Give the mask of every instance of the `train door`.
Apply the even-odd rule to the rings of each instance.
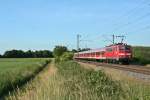
[[[116,60],[117,58],[117,46],[114,46],[113,49],[113,59]]]

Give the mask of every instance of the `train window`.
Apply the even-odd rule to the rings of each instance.
[[[113,51],[117,51],[116,46],[115,48],[114,46]]]
[[[96,55],[100,55],[100,51],[99,53],[98,51]]]
[[[112,52],[112,48],[107,48],[106,51],[111,52]]]
[[[130,46],[126,46],[125,48],[126,50],[130,50]]]
[[[130,46],[122,46],[118,49],[121,50],[130,50]]]
[[[103,56],[105,52],[103,51],[101,53]]]

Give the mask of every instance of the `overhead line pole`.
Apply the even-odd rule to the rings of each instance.
[[[113,37],[113,41],[112,41],[114,45],[115,43],[115,38],[121,38],[121,43],[123,43],[125,37],[126,36],[122,35],[117,36],[113,34],[112,37]]]
[[[113,33],[112,37],[113,35],[113,44],[115,44],[115,35]]]
[[[81,35],[77,34],[77,51],[79,51],[80,47],[80,39]]]

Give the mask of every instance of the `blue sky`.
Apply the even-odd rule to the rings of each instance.
[[[139,45],[150,46],[150,2],[147,0],[0,0],[0,54],[7,50],[16,49],[29,50],[27,49],[37,50],[44,49],[48,49],[52,50],[55,45],[65,45],[71,48],[76,48],[76,35],[81,33],[81,40],[89,40],[87,41],[81,41],[80,45],[83,49],[85,47],[96,48],[100,48],[111,43],[105,39],[110,38],[112,34],[120,35],[125,34],[126,38],[125,42],[132,45]]]

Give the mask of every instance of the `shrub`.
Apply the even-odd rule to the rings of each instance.
[[[66,61],[74,59],[73,58],[73,53],[71,52],[66,52],[60,57],[60,61]]]
[[[143,64],[150,64],[150,47],[134,47],[132,48],[133,50],[133,59],[134,57],[133,62]]]
[[[75,62],[69,61],[65,62],[62,62],[58,64],[57,65],[60,76],[65,77],[63,78],[67,80],[64,82],[64,86],[61,87],[66,87],[67,94],[65,95],[70,96],[71,96],[70,99],[73,100],[75,97],[79,99],[75,99],[76,100],[81,99],[86,100],[86,96],[88,100],[94,99],[93,100],[101,99],[112,100],[119,100],[124,97],[124,95],[123,91],[119,82],[115,81],[114,81],[110,78],[106,76],[103,72],[99,70],[100,71],[88,70],[83,68],[78,64]]]

